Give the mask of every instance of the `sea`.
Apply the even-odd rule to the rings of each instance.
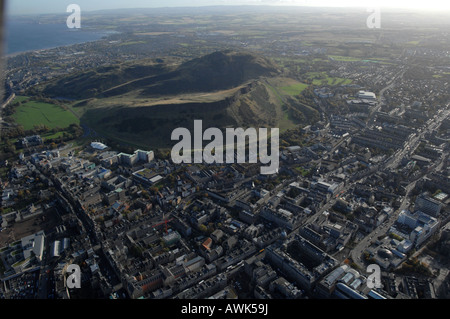
[[[5,34],[4,51],[6,55],[10,55],[30,51],[59,47],[99,40],[103,37],[112,33],[114,31],[95,30],[86,28],[74,29],[69,29],[65,23],[45,24],[40,24],[35,22],[25,21],[16,21],[12,20],[5,23]]]

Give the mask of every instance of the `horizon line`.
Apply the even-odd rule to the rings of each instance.
[[[301,8],[324,9],[360,9],[377,7],[383,10],[392,11],[400,10],[409,12],[432,13],[450,13],[450,8],[425,8],[413,7],[391,6],[378,6],[356,5],[327,5],[285,4],[213,4],[211,5],[187,5],[181,6],[177,5],[173,6],[137,7],[131,7],[111,8],[99,9],[83,10],[84,13],[91,13],[107,11],[134,10],[157,10],[164,9],[203,8],[248,7],[282,8]],[[15,12],[11,13],[6,10],[5,14],[8,16],[27,16],[50,15],[67,15],[67,12],[52,12],[30,13],[19,13]]]

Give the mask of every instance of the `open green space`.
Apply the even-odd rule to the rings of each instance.
[[[143,41],[127,41],[129,42],[124,42],[119,45],[120,46],[132,45],[139,44],[143,44],[147,42]]]
[[[301,83],[298,83],[287,86],[284,86],[280,88],[286,93],[293,96],[298,95],[305,90],[308,86],[308,84]]]
[[[309,72],[304,75],[306,79],[308,79],[313,85],[317,86],[326,85],[330,86],[347,85],[352,83],[352,80],[350,79],[335,77],[331,77],[326,74],[326,72]]]
[[[309,173],[309,170],[306,169],[301,166],[296,166],[298,167],[294,167],[294,168],[300,175],[305,176]]]
[[[444,78],[442,77],[446,76],[448,77],[450,74],[450,72],[443,72],[440,74],[435,74],[434,73],[433,78]]]
[[[64,109],[60,106],[48,103],[30,100],[18,106],[14,115],[13,116],[16,122],[20,125],[22,125],[25,130],[31,130],[37,125],[46,125],[49,129],[58,128],[65,128],[73,124],[79,124],[78,118],[68,110]],[[25,98],[20,96],[19,101],[23,101],[28,100]]]
[[[357,58],[349,56],[330,55],[329,55],[329,57],[336,61],[351,62],[356,62],[362,60],[359,58]]]
[[[64,132],[58,132],[54,133],[47,133],[41,136],[44,140],[56,139],[63,136],[64,134]]]
[[[31,99],[27,96],[15,96],[13,103],[14,102],[21,102]]]

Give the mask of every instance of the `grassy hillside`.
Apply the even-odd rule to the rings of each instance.
[[[287,94],[278,95],[278,89],[272,90],[273,87],[264,80],[254,82],[235,90],[220,91],[215,94],[191,97],[191,101],[179,99],[163,99],[153,103],[137,105],[139,100],[134,97],[133,102],[128,101],[125,107],[122,102],[128,99],[123,97],[118,101],[112,97],[93,101],[88,103],[81,121],[94,128],[100,134],[119,141],[149,148],[168,148],[176,143],[170,140],[171,132],[178,127],[185,127],[192,130],[194,120],[199,119],[203,120],[203,129],[210,127],[224,128],[229,127],[278,127],[282,131],[292,128],[298,124],[318,119],[319,114],[316,110],[301,104],[293,97]]]
[[[266,60],[253,54],[229,51],[217,52],[183,63],[173,71],[153,76],[146,77],[123,84],[102,92],[101,97],[108,97],[121,95],[138,89],[140,97],[169,96],[191,93],[206,92],[211,92],[230,89],[240,85],[250,80],[256,79],[262,76],[271,76],[277,73],[276,67]]]
[[[91,70],[82,72],[78,72],[52,81],[43,86],[37,87],[37,90],[41,91],[45,96],[52,97],[62,97],[72,99],[85,99],[94,97],[109,89],[116,87],[137,79],[146,78],[169,72],[173,70],[175,61],[167,59],[168,60],[155,59],[157,60],[146,60],[135,62],[121,63],[110,66],[106,66]]]
[[[74,110],[80,117],[80,121],[96,131],[99,135],[132,145],[147,148],[169,148],[177,142],[170,139],[172,131],[179,126],[193,129],[194,120],[199,119],[203,120],[203,128],[214,127],[222,128],[231,127],[279,127],[281,132],[294,127],[298,124],[304,124],[317,119],[319,114],[316,110],[297,101],[297,97],[308,85],[289,78],[282,77],[276,65],[264,58],[248,52],[221,51],[185,62],[148,60],[105,67],[59,79],[44,86],[43,92],[52,96],[64,96],[77,99],[72,105]]]
[[[173,61],[155,60],[149,60],[98,68],[87,72],[74,74],[51,82],[41,90],[44,95],[52,97],[64,97],[74,99],[85,99],[95,97],[105,97],[118,96],[137,90],[142,97],[176,95],[185,93],[206,92],[229,89],[240,85],[250,80],[265,76],[277,75],[277,68],[267,60],[256,55],[244,52],[220,51],[177,65]]]

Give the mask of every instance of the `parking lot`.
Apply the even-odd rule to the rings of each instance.
[[[38,287],[39,269],[34,271],[25,273],[21,275],[5,281],[3,288],[3,298],[10,299],[34,299],[37,294]]]

